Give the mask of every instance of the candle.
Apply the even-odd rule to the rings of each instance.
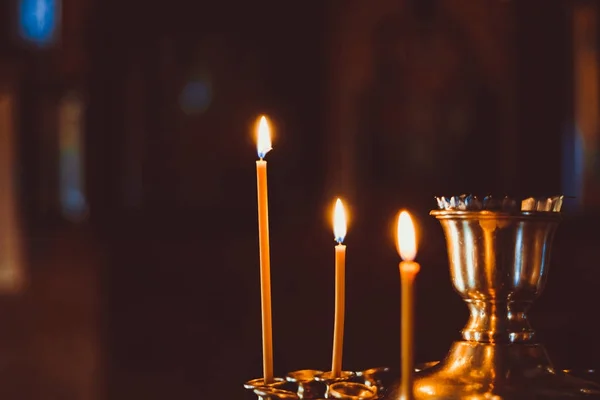
[[[266,117],[262,116],[259,121],[257,132],[257,149],[259,160],[256,161],[257,181],[258,219],[259,243],[260,266],[262,331],[263,357],[263,378],[265,383],[269,384],[274,381],[273,368],[272,321],[271,308],[270,256],[269,243],[268,208],[267,169],[267,162],[263,160],[265,156],[271,149],[271,142],[269,126]]]
[[[345,268],[346,246],[342,244],[347,231],[347,226],[344,208],[342,201],[338,198],[336,201],[334,211],[334,234],[335,240],[338,244],[335,247],[335,304],[334,327],[334,333],[332,363],[332,378],[337,378],[341,376],[342,368],[343,339],[344,331],[345,305]]]
[[[403,261],[399,265],[401,284],[401,395],[401,399],[406,400],[413,400],[413,380],[414,358],[413,340],[414,326],[414,281],[420,269],[420,265],[412,260],[415,260],[417,249],[414,225],[408,212],[402,211],[399,216],[397,230],[397,241],[398,251]]]

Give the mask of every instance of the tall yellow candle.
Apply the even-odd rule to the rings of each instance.
[[[414,353],[414,281],[420,269],[420,265],[414,261],[417,251],[415,229],[411,218],[408,212],[404,211],[399,214],[397,229],[397,241],[398,251],[403,261],[399,265],[401,284],[401,394],[401,400],[412,400],[414,396],[413,389]]]
[[[339,244],[335,246],[335,304],[334,327],[334,333],[332,363],[332,378],[340,377],[342,370],[343,340],[344,332],[345,304],[345,268],[346,246],[342,244],[347,232],[347,226],[345,213],[342,201],[338,198],[335,205],[334,212],[334,232],[335,240]]]
[[[266,117],[262,116],[259,121],[257,132],[257,150],[259,158],[256,162],[257,180],[258,220],[259,242],[260,266],[262,330],[263,358],[263,378],[266,384],[274,382],[273,365],[272,324],[271,299],[270,259],[269,236],[268,209],[267,166],[267,162],[263,160],[265,156],[271,149],[271,142],[269,126]]]

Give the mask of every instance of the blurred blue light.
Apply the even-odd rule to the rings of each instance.
[[[20,0],[19,13],[20,32],[23,38],[40,45],[45,45],[54,42],[58,19],[58,0]]]
[[[212,99],[212,91],[209,84],[202,80],[192,80],[186,84],[181,93],[180,102],[182,109],[187,113],[197,113],[206,111],[210,104]]]
[[[61,192],[61,201],[63,209],[64,214],[70,217],[77,218],[84,214],[87,210],[87,206],[85,198],[82,192],[77,188],[64,188]]]

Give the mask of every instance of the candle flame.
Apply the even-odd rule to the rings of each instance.
[[[403,210],[398,217],[397,234],[397,241],[398,251],[401,257],[405,261],[412,261],[415,259],[417,251],[415,228],[413,222],[409,213]]]
[[[259,158],[263,159],[268,152],[272,150],[271,135],[270,129],[266,116],[262,115],[259,120],[257,130],[257,150]]]
[[[342,243],[346,235],[347,231],[347,225],[345,212],[344,207],[342,201],[338,198],[336,201],[334,211],[334,236],[336,241],[340,244]]]

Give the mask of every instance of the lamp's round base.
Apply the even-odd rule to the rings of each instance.
[[[539,344],[497,344],[460,341],[454,343],[446,359],[434,366],[416,373],[414,383],[414,400],[457,400],[461,399],[484,400],[600,399],[600,385],[575,377],[554,369],[543,346]],[[397,382],[386,395],[386,400],[401,400]]]

